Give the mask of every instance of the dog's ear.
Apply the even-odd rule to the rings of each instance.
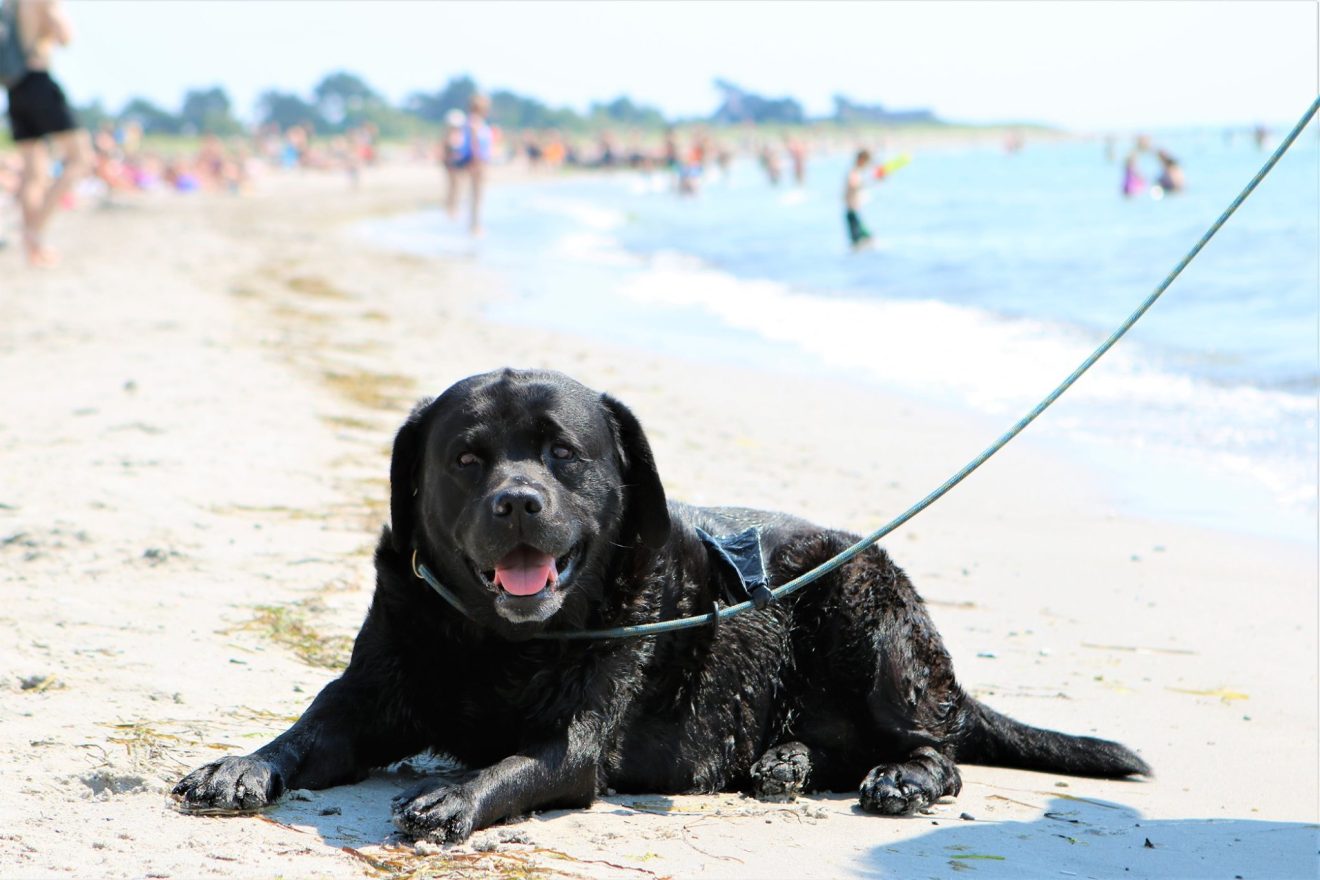
[[[407,553],[412,543],[415,526],[415,498],[420,482],[421,452],[424,418],[433,398],[424,398],[414,407],[407,420],[399,430],[394,441],[390,472],[391,494],[391,541],[396,552]]]
[[[671,524],[665,495],[648,441],[638,421],[628,408],[616,399],[606,394],[602,396],[602,402],[610,416],[617,449],[621,460],[626,493],[623,532],[625,539],[637,534],[647,547],[660,548],[667,540]]]

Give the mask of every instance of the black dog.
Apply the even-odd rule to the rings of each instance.
[[[1032,728],[994,712],[960,690],[944,646],[909,580],[881,549],[871,548],[826,577],[780,601],[707,626],[659,635],[594,641],[545,639],[547,633],[638,624],[706,613],[744,584],[712,536],[751,535],[771,584],[782,583],[836,555],[856,538],[778,514],[739,509],[702,509],[668,503],[640,424],[625,406],[558,373],[508,371],[472,376],[415,409],[396,437],[391,468],[391,519],[376,551],[377,589],[345,674],[325,688],[295,726],[250,756],[224,758],[192,772],[173,789],[183,808],[201,811],[253,810],[271,803],[287,788],[322,788],[361,780],[370,771],[429,749],[481,770],[462,785],[431,783],[405,795],[395,807],[395,823],[406,833],[460,841],[476,829],[532,809],[587,806],[603,790],[677,793],[748,788],[760,798],[785,799],[808,790],[859,790],[862,809],[883,814],[907,814],[961,789],[957,760],[1110,778],[1150,772],[1143,760],[1117,743]],[[420,563],[458,598],[462,611],[416,575]]]

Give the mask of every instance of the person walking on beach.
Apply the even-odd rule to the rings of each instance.
[[[862,221],[858,212],[863,200],[863,188],[865,184],[865,173],[871,161],[871,153],[863,148],[857,153],[852,167],[846,177],[844,197],[846,210],[845,217],[851,246],[856,251],[865,247],[871,242],[871,234]]]
[[[460,131],[461,136],[455,148],[453,163],[455,174],[467,180],[469,186],[470,210],[469,231],[474,236],[481,236],[480,211],[485,179],[485,169],[493,157],[493,134],[487,119],[489,100],[483,95],[475,95],[470,99],[468,112]]]
[[[71,38],[71,27],[59,0],[4,0],[0,10],[0,22],[16,30],[25,72],[8,83],[8,110],[12,134],[21,159],[21,175],[17,194],[22,216],[24,246],[28,263],[36,268],[55,264],[56,254],[44,241],[48,223],[63,199],[90,167],[91,148],[87,133],[78,126],[64,94],[49,72],[54,47],[67,45]],[[49,176],[52,151],[61,159],[61,174],[52,182]]]

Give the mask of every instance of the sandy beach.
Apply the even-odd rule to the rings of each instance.
[[[25,271],[14,248],[0,251],[0,778],[0,877],[952,877],[1304,877],[1316,875],[1319,812],[1316,547],[1141,519],[1115,507],[1100,479],[1025,435],[945,499],[883,542],[931,606],[965,688],[996,708],[1031,724],[1122,741],[1155,767],[1154,780],[1101,781],[965,765],[963,794],[911,819],[864,816],[847,793],[766,805],[736,794],[602,798],[591,810],[544,812],[477,833],[451,849],[399,839],[390,823],[390,799],[428,767],[422,760],[377,773],[360,785],[292,794],[258,817],[200,818],[176,813],[166,793],[184,772],[221,754],[249,752],[286,727],[340,668],[372,594],[371,549],[387,516],[389,443],[413,401],[472,373],[506,365],[556,368],[626,401],[646,427],[671,498],[788,510],[834,526],[869,532],[930,491],[1007,426],[863,388],[670,358],[483,318],[482,306],[509,295],[500,278],[472,262],[431,260],[373,249],[352,234],[355,221],[435,205],[441,182],[432,167],[393,166],[370,172],[355,192],[339,176],[266,178],[249,197],[154,198],[60,216],[54,239],[66,262],[52,272]]]

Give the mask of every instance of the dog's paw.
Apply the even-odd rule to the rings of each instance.
[[[178,783],[172,790],[172,795],[181,809],[196,813],[242,813],[256,811],[273,803],[284,790],[283,781],[278,772],[262,759],[249,756],[223,758],[195,770]]]
[[[802,792],[811,769],[809,748],[800,743],[792,742],[773,747],[764,754],[750,770],[753,796],[762,801],[777,802],[791,802]]]
[[[929,806],[938,796],[934,791],[933,779],[920,767],[913,764],[882,765],[872,769],[862,783],[860,789],[860,806],[864,811],[886,815],[907,815]]]
[[[465,785],[438,784],[430,781],[394,799],[393,820],[396,827],[405,834],[415,838],[429,838],[452,844],[462,842],[474,831],[476,819],[476,807],[470,791]]]

